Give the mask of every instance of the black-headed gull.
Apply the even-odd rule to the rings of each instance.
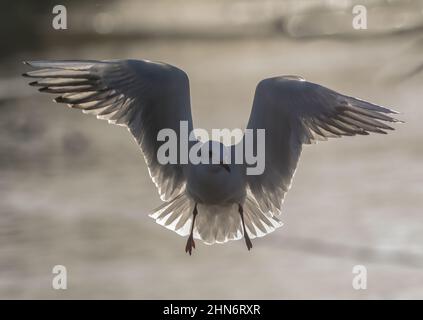
[[[162,164],[158,161],[157,152],[161,144],[156,137],[162,128],[169,128],[178,132],[181,121],[186,121],[189,131],[193,129],[190,102],[189,81],[186,72],[168,64],[141,60],[76,61],[31,61],[26,64],[38,69],[24,74],[25,76],[38,79],[30,85],[42,87],[38,90],[59,95],[55,100],[114,124],[126,126],[135,138],[141,148],[151,176],[158,189],[161,198],[165,203],[150,215],[158,223],[188,238],[185,251],[190,253],[195,246],[194,239],[200,239],[207,244],[222,243],[244,237],[248,250],[252,247],[251,238],[263,236],[281,226],[279,216],[284,197],[289,188],[298,163],[303,144],[308,144],[331,137],[366,135],[370,132],[383,133],[394,129],[383,122],[398,122],[389,115],[397,112],[356,98],[341,94],[297,76],[282,76],[262,80],[257,86],[250,118],[247,129],[265,129],[265,169],[261,175],[246,175],[246,165],[225,162],[223,158],[216,164]],[[216,143],[223,147],[219,142],[207,142],[212,145]]]

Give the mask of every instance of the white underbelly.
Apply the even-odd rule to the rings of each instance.
[[[196,168],[195,172],[188,177],[187,184],[187,191],[195,202],[214,205],[218,204],[222,205],[234,203],[242,203],[245,197],[245,185],[244,180],[241,174],[233,169],[230,173],[224,170],[213,172],[199,168]]]

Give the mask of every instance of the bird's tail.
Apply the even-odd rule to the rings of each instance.
[[[243,232],[241,218],[238,208],[238,204],[224,205],[208,205],[197,203],[197,209],[198,213],[195,220],[194,233],[194,238],[202,240],[205,244],[224,243],[230,240],[237,240],[243,238]],[[192,222],[195,203],[187,194],[183,192],[174,199],[164,204],[149,215],[159,224],[183,236],[189,235]],[[252,198],[247,197],[243,205],[243,212],[246,229],[250,238],[261,237],[273,231],[282,225],[281,221],[271,213],[265,213],[260,210]]]
[[[191,223],[193,215],[193,211],[195,206],[195,202],[188,197],[184,191],[172,200],[163,204],[159,207],[154,210],[154,212],[149,215],[152,218],[159,224],[169,229],[174,231],[180,235],[185,236],[189,235],[190,231]]]

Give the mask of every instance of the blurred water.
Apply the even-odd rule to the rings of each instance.
[[[423,298],[423,200],[422,133],[421,128],[422,74],[399,81],[390,79],[404,71],[403,60],[413,66],[421,63],[421,50],[414,46],[419,36],[414,33],[387,37],[358,39],[350,41],[318,38],[299,40],[280,37],[224,40],[200,39],[102,41],[82,46],[54,45],[43,51],[19,54],[15,59],[62,58],[106,59],[111,58],[141,58],[167,62],[183,68],[190,76],[193,111],[195,126],[207,129],[245,127],[249,114],[255,87],[259,80],[275,75],[298,74],[346,94],[357,96],[401,111],[399,118],[407,122],[386,136],[375,135],[334,140],[305,148],[292,188],[286,199],[282,218],[284,226],[265,238],[255,240],[253,251],[247,252],[242,241],[212,246],[199,245],[191,258],[184,253],[185,239],[156,224],[147,215],[160,201],[141,154],[127,131],[52,102],[49,97],[37,93],[26,86],[26,80],[17,77],[25,68],[14,61],[13,75],[1,83],[13,83],[14,91],[6,90],[0,105],[0,298],[269,298]],[[64,264],[68,270],[68,290],[56,291],[51,288],[52,266]],[[358,263],[368,267],[368,290],[356,291],[351,287],[352,269]]]

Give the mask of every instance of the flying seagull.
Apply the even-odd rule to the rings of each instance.
[[[246,175],[246,165],[220,163],[216,164],[160,164],[156,155],[162,142],[157,141],[157,133],[165,127],[178,131],[181,121],[187,121],[190,132],[193,128],[190,102],[189,81],[186,72],[169,64],[144,60],[108,60],[102,61],[80,60],[61,61],[30,61],[25,63],[37,69],[24,74],[24,76],[37,79],[29,85],[40,87],[39,91],[58,95],[54,100],[115,124],[127,127],[141,148],[151,177],[164,203],[150,215],[158,223],[184,236],[188,236],[185,250],[190,256],[195,245],[194,239],[199,239],[208,244],[220,243],[243,238],[249,251],[252,247],[251,238],[264,236],[282,225],[278,218],[285,195],[289,189],[298,163],[303,144],[309,144],[332,137],[366,135],[371,132],[384,134],[393,128],[385,123],[399,121],[388,115],[398,112],[356,98],[344,95],[296,76],[283,76],[264,79],[257,86],[247,129],[266,129],[265,150],[265,169],[261,175]]]

